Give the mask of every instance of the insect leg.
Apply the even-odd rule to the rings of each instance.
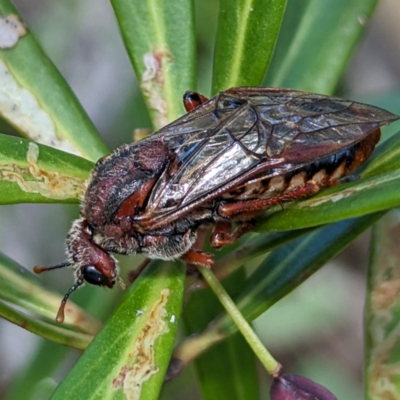
[[[264,210],[270,207],[303,197],[307,197],[317,193],[319,190],[319,185],[313,181],[309,181],[303,186],[298,187],[291,191],[274,197],[263,199],[258,199],[221,204],[218,208],[218,213],[221,217],[230,218],[235,217],[241,219],[246,219],[246,214],[250,214],[251,212]],[[239,218],[242,213],[244,218]]]
[[[137,269],[130,271],[129,270],[128,279],[131,284],[132,283],[136,280],[146,267],[150,262],[151,260],[150,258],[146,258],[139,266]]]
[[[208,99],[204,96],[196,92],[191,91],[187,91],[183,96],[183,103],[186,111],[189,112],[193,110],[202,104],[208,101]]]
[[[211,254],[201,251],[193,250],[189,250],[189,251],[181,256],[180,259],[185,262],[191,264],[203,266],[209,268],[211,268],[214,262],[214,258]]]
[[[242,236],[247,233],[251,231],[254,226],[251,222],[243,222],[231,233],[232,224],[228,222],[224,222],[220,221],[215,226],[212,233],[210,240],[212,247],[217,249],[222,247],[233,243]]]

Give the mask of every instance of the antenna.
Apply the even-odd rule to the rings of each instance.
[[[84,279],[78,279],[68,291],[64,296],[61,302],[61,304],[57,313],[56,320],[57,323],[60,324],[64,321],[65,317],[65,312],[64,314],[66,303],[69,297],[78,287],[84,283]]]
[[[79,277],[73,285],[64,296],[62,300],[56,316],[56,322],[60,324],[64,321],[65,317],[65,308],[67,301],[70,296],[78,287],[84,283],[83,277]],[[37,274],[47,271],[67,267],[73,265],[68,261],[49,267],[35,266],[32,270]]]
[[[33,268],[33,271],[37,274],[39,274],[43,272],[51,270],[60,268],[67,267],[71,265],[71,263],[67,261],[50,267],[46,267],[36,266]]]

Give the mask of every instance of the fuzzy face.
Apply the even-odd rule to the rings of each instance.
[[[92,240],[92,235],[86,220],[81,219],[75,220],[67,237],[66,243],[67,247],[67,257],[68,263],[74,267],[77,282],[84,280],[92,284],[102,286],[113,287],[115,281],[118,276],[118,268],[115,259],[106,251],[101,247],[95,244]]]

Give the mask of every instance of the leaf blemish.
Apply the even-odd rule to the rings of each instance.
[[[6,16],[0,16],[0,48],[3,49],[10,48],[14,47],[17,43],[20,37],[24,36],[27,32],[26,28],[23,22],[21,22],[18,16],[13,14]]]
[[[314,199],[312,198],[308,200],[305,200],[300,203],[299,202],[299,207],[313,207],[318,206],[327,202],[332,202],[334,203],[344,199],[355,194],[359,189],[349,189],[333,195],[328,195],[320,198]]]
[[[28,148],[27,157],[28,167],[14,164],[0,165],[0,179],[16,183],[23,191],[33,193],[38,193],[45,197],[63,200],[61,199],[77,198],[83,195],[85,187],[85,179],[68,177],[55,172],[51,172],[41,169],[37,163],[39,156],[39,146],[31,141]]]
[[[25,133],[28,137],[34,141],[66,151],[71,153],[78,154],[76,150],[68,141],[61,139],[57,136],[55,125],[47,112],[42,108],[34,95],[24,88],[20,86],[4,62],[0,60],[0,114],[8,121],[20,131]]]
[[[373,317],[369,323],[369,329],[373,337],[375,344],[371,352],[368,370],[369,380],[369,384],[368,389],[374,399],[395,399],[398,393],[395,381],[400,372],[400,368],[392,358],[391,356],[396,347],[399,342],[400,336],[400,329],[399,324],[392,324],[395,320],[396,310],[398,306],[398,296],[400,292],[400,280],[396,279],[391,281],[376,283],[372,291],[371,296],[372,313]]]
[[[371,294],[372,300],[374,307],[375,312],[382,310],[389,309],[395,302],[397,300],[400,293],[400,279],[395,280],[386,281],[376,285]]]
[[[163,71],[165,67],[164,63],[172,61],[172,57],[170,53],[166,51],[155,51],[152,53],[148,53],[143,56],[143,63],[145,68],[140,85],[144,94],[148,99],[149,107],[155,111],[156,115],[155,119],[157,127],[165,126],[168,122],[167,117],[167,104],[165,100],[162,96],[164,83],[164,78]]]
[[[163,289],[159,298],[154,304],[148,316],[146,324],[138,336],[133,352],[129,353],[125,364],[120,370],[119,374],[113,381],[113,386],[116,390],[122,388],[126,399],[131,400],[136,400],[140,399],[141,392],[143,383],[150,379],[150,377],[158,372],[160,368],[156,365],[154,347],[156,340],[161,336],[169,332],[168,324],[165,320],[168,314],[165,308],[167,302],[170,295],[170,289]]]

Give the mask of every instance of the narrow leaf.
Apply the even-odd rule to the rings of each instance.
[[[36,276],[29,272],[23,267],[5,255],[0,253],[0,299],[46,318],[54,321],[61,300],[61,296],[43,288],[40,284]],[[73,303],[69,302],[68,311],[66,318],[66,324],[74,325],[76,328],[88,333],[93,334],[97,333],[100,328],[100,323]],[[60,328],[55,326],[50,326],[49,329],[54,328],[54,332],[59,332]],[[65,332],[69,335],[72,332]],[[9,312],[5,308],[5,313]],[[7,316],[4,313],[3,318]],[[19,325],[25,326],[23,323]],[[51,339],[47,334],[47,338]],[[59,342],[59,339],[55,340]]]
[[[0,204],[5,204],[25,202],[50,202],[77,203],[84,192],[85,182],[94,166],[92,162],[86,160],[68,153],[61,151],[20,138],[0,134]]]
[[[215,262],[213,269],[216,276],[221,280],[248,261],[258,256],[265,255],[270,251],[291,241],[311,231],[313,229],[307,229],[301,230],[291,230],[293,231],[261,233],[250,239],[243,240],[243,244]],[[199,288],[203,285],[196,283],[194,289]]]
[[[93,336],[76,332],[45,322],[38,320],[38,319],[22,313],[12,308],[0,301],[0,316],[10,322],[23,328],[28,331],[38,335],[53,342],[76,348],[82,350],[86,348],[92,339]]]
[[[270,253],[243,286],[242,291],[236,299],[236,303],[245,317],[251,321],[264,312],[281,298],[298,286],[313,273],[345,248],[357,237],[376,221],[380,218],[381,214],[377,213],[358,218],[343,221],[320,228]],[[219,328],[225,331],[230,326],[229,330],[237,331],[226,315],[215,325],[215,329]]]
[[[195,89],[195,50],[193,20],[194,21],[192,0],[180,0],[160,2],[152,0],[111,0],[129,56],[133,65],[152,120],[153,128],[160,128],[183,114],[182,96],[186,90]]]
[[[64,400],[82,398],[86,399],[133,398],[144,400],[157,400],[161,388],[171,355],[182,305],[185,276],[185,268],[183,264],[175,264],[158,261],[150,264],[135,282],[102,331],[96,337],[52,396],[53,400],[60,399]]]
[[[377,0],[303,0],[289,2],[277,45],[277,49],[268,72],[264,85],[274,87],[285,87],[327,94],[331,94],[335,88],[350,57],[354,48],[362,33],[375,7]]]
[[[398,367],[400,360],[400,299],[399,295],[400,269],[400,259],[398,239],[400,235],[400,216],[397,210],[388,214],[374,226],[371,242],[371,252],[368,279],[365,320],[365,390],[366,394],[365,399],[372,400],[383,398],[391,398],[396,399],[400,397],[400,383],[398,377]]]
[[[31,32],[26,27],[16,9],[9,0],[0,0],[0,74],[0,114],[23,135],[38,142],[80,155],[93,161],[109,152],[101,140],[93,124],[88,117],[71,89],[50,60],[44,53]],[[14,42],[6,44],[1,40],[13,34],[15,38]]]
[[[259,86],[266,72],[274,50],[286,4],[286,0],[222,0],[220,3],[219,18],[214,61],[213,93],[235,86]]]
[[[259,385],[255,357],[253,352],[243,337],[241,333],[236,333],[217,344],[200,357],[195,361],[198,378],[203,396],[202,400],[259,400]]]
[[[242,285],[240,293],[233,297],[239,309],[245,318],[250,322],[266,311],[274,304],[298,286],[306,279],[347,246],[359,235],[380,218],[381,214],[377,213],[355,219],[343,221],[320,228],[270,253],[250,277]],[[190,337],[180,344],[176,352],[183,360],[196,358],[207,349],[232,334],[237,332],[237,327],[227,314],[223,314],[211,322],[209,326],[200,334],[194,337]]]

